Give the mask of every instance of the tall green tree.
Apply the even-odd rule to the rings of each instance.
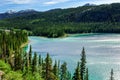
[[[31,66],[32,61],[31,63],[32,59],[32,46],[30,45],[29,53],[28,58],[29,56],[29,66]]]
[[[88,67],[86,70],[85,80],[89,80],[89,78]]]
[[[55,59],[55,63],[53,67],[53,72],[56,77],[59,78],[59,75],[58,70],[59,70],[57,65],[57,61]]]
[[[43,65],[42,64],[42,59],[40,54],[39,56],[39,66]]]
[[[44,62],[43,67],[44,67],[43,70],[44,73],[43,74],[44,79],[47,80],[58,80],[56,76],[54,75],[52,67],[52,60],[49,54],[48,52]]]
[[[83,47],[81,55],[81,61],[80,68],[81,70],[80,71],[81,79],[84,80],[85,75],[86,71],[86,56],[84,47]]]
[[[22,68],[22,63],[23,65],[22,60],[23,62],[22,58],[22,54],[20,50],[18,48],[15,52],[15,56],[14,65],[14,70],[21,70]]]
[[[75,70],[74,77],[73,75],[73,80],[81,80],[80,69],[80,64],[79,61]]]
[[[51,79],[51,76],[50,75],[52,71],[52,58],[51,60],[50,56],[48,52],[47,55],[45,59],[45,80],[47,80]]]
[[[40,54],[39,57],[38,66],[39,74],[42,75],[42,59]]]
[[[32,62],[32,73],[36,72],[37,70],[37,61],[38,63],[37,57],[37,53],[35,51],[34,56]]]
[[[58,60],[58,76],[60,80],[60,60]]]
[[[111,72],[110,75],[111,73],[110,80],[114,80],[114,74],[113,69],[111,69]]]
[[[68,70],[67,72],[67,80],[72,80],[72,77],[70,72]]]
[[[65,62],[62,64],[60,70],[61,68],[60,80],[67,80],[67,63]]]

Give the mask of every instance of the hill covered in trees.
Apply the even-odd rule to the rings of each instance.
[[[21,16],[29,15],[33,14],[37,14],[39,12],[31,9],[26,9],[28,10],[22,10],[17,12],[12,10],[8,10],[8,11],[4,13],[0,13],[0,19],[11,18]]]
[[[3,28],[14,28],[25,29],[33,32],[33,35],[41,36],[52,37],[58,37],[66,35],[64,34],[77,33],[113,33],[119,33],[120,31],[120,11],[119,6],[120,8],[120,3],[114,3],[112,4],[94,5],[85,6],[75,7],[77,8],[59,9],[55,9],[43,12],[37,12],[30,14],[27,15],[27,14],[20,16],[13,16],[9,18],[5,18],[1,20],[0,21],[0,27]]]

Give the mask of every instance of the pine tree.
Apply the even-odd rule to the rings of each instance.
[[[85,80],[89,80],[89,76],[88,69],[87,67],[86,72]]]
[[[72,80],[72,77],[70,72],[68,70],[67,72],[67,80]]]
[[[60,78],[62,79],[59,80],[67,80],[67,63],[65,61],[61,66],[60,70],[61,68],[61,73],[60,76],[61,74]]]
[[[60,80],[60,60],[58,60],[58,77]]]
[[[35,51],[34,56],[32,62],[32,73],[36,72],[37,70],[37,53]]]
[[[58,78],[58,70],[57,61],[55,59],[55,63],[53,67],[53,71],[54,75]]]
[[[80,71],[80,66],[79,61],[75,70],[74,77],[73,75],[73,80],[81,80]]]
[[[80,68],[81,70],[80,71],[81,79],[84,80],[86,69],[86,58],[85,51],[84,46],[81,54],[81,61]]]
[[[30,70],[29,65],[29,56],[27,52],[25,52],[23,59],[23,68],[24,72],[28,73],[30,71],[29,68]]]
[[[32,46],[30,44],[29,56],[28,54],[29,60],[29,66],[31,66],[32,62],[31,63],[32,59]]]
[[[28,65],[27,61],[28,63],[27,55],[26,51],[23,56],[23,62],[22,66],[23,64],[22,71],[24,72],[28,72],[28,68],[27,63]]]
[[[39,57],[39,66],[42,66],[42,59],[40,54]]]
[[[45,80],[47,80],[51,79],[52,76],[50,76],[52,71],[52,60],[49,55],[49,53],[47,53],[47,55],[45,59]]]
[[[45,63],[42,57],[42,78],[45,78],[46,75],[45,74],[46,68]]]
[[[111,69],[111,73],[110,80],[114,80],[113,74],[114,75],[113,69]]]
[[[22,69],[22,56],[19,49],[18,48],[15,52],[15,57],[14,64],[14,68],[15,70],[19,70]]]
[[[39,55],[39,59],[38,63],[39,69],[39,74],[42,75],[42,60],[41,55]]]

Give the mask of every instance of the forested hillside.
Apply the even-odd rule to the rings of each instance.
[[[12,17],[13,18],[4,19],[0,20],[0,27],[3,28],[17,28],[29,30],[33,32],[33,35],[45,36],[50,37],[58,37],[66,35],[64,34],[73,33],[92,33],[90,32],[97,33],[95,32],[100,33],[119,33],[120,31],[120,3],[115,3],[111,4],[95,5],[87,6],[83,6],[75,8],[61,9],[56,9],[43,12],[38,12],[34,14],[28,14],[30,15],[25,14],[24,16]]]

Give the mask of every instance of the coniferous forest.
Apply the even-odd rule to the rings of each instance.
[[[47,53],[46,58],[43,59],[39,53],[39,56],[36,52],[32,52],[32,46],[30,46],[29,52],[24,51],[22,45],[23,45],[28,42],[28,35],[26,31],[21,30],[13,31],[15,30],[12,30],[8,31],[1,31],[0,36],[0,68],[0,72],[2,75],[0,76],[2,80],[90,80],[88,79],[89,75],[88,72],[88,68],[86,66],[86,56],[84,47],[81,53],[80,59],[77,64],[73,75],[69,72],[67,68],[67,64],[66,62],[62,63],[59,60],[53,61],[49,54],[50,53]],[[53,63],[54,61],[54,65]]]
[[[105,55],[97,53],[98,49],[102,51],[101,53],[104,53],[105,50],[102,49],[107,48],[106,50],[111,50],[106,52],[110,53],[114,49],[116,50],[114,56],[115,54],[115,59],[113,60],[117,60],[116,57],[118,49],[119,46],[117,42],[119,39],[119,35],[115,35],[117,34],[111,36],[111,33],[120,33],[120,3],[114,3],[110,4],[94,5],[85,6],[81,6],[73,8],[63,9],[55,9],[42,12],[36,11],[35,10],[26,12],[27,11],[20,12],[20,11],[13,13],[6,13],[0,14],[0,80],[90,80],[89,75],[91,78],[87,64],[86,49],[85,51],[84,44],[82,50],[78,53],[80,54],[78,62],[74,66],[75,68],[72,74],[67,67],[69,67],[67,61],[53,60],[49,52],[48,53],[47,52],[45,57],[43,57],[42,53],[40,54],[34,51],[33,53],[32,45],[29,46],[29,51],[26,51],[24,47],[29,43],[29,39],[28,36],[43,36],[51,39],[61,37],[65,37],[70,35],[68,34],[72,34],[93,33],[110,33],[110,35],[104,36],[93,35],[92,38],[87,38],[90,36],[81,37],[85,39],[80,39],[76,38],[72,40],[71,41],[71,42],[76,40],[76,44],[78,45],[82,45],[82,40],[84,43],[84,40],[90,42],[94,41],[95,42],[89,45],[90,47],[89,49],[93,49],[93,46],[96,50],[96,54],[89,55],[94,57],[96,56],[94,55],[103,56],[100,59],[104,59]],[[111,70],[109,78],[111,80],[115,80],[114,77],[114,71],[112,68]],[[109,61],[105,63],[104,61],[100,63],[99,62],[99,60],[97,61],[100,65],[102,63],[116,65],[115,64],[120,62],[117,62],[114,64],[111,62],[109,63]],[[109,57],[108,53],[106,58]],[[113,44],[117,45],[117,47],[113,45]],[[107,46],[112,46],[112,48],[111,48]],[[112,58],[114,57],[112,54]],[[106,45],[101,44],[103,43]],[[73,48],[72,46],[70,49]],[[114,39],[117,38],[116,40]],[[111,58],[111,53],[110,55]]]
[[[0,18],[0,28],[7,29],[25,29],[29,31],[31,31],[32,34],[30,35],[41,36],[50,37],[54,38],[66,36],[65,34],[82,33],[120,33],[120,3],[114,3],[110,4],[95,5],[87,6],[80,6],[75,8],[61,9],[57,9],[49,10],[44,12],[34,11],[34,10],[30,12],[24,13],[16,13],[10,14],[6,13],[1,15],[6,15],[6,17],[2,16],[0,16],[5,18]]]

